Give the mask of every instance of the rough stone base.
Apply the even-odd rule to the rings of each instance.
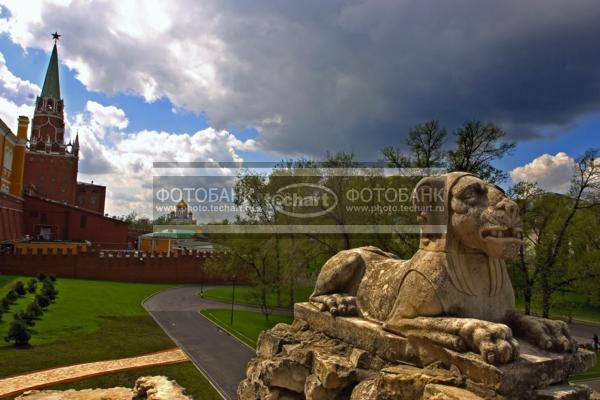
[[[591,391],[586,386],[567,384],[569,374],[586,370],[595,364],[595,356],[586,350],[572,354],[558,354],[542,352],[523,343],[521,359],[503,366],[494,366],[483,362],[478,355],[471,353],[462,354],[447,350],[418,338],[405,338],[385,332],[377,324],[354,318],[334,318],[330,314],[319,312],[311,304],[296,304],[294,325],[279,324],[269,331],[263,332],[258,343],[257,357],[247,365],[247,378],[238,387],[238,397],[242,400],[281,400],[285,399],[330,400],[347,399],[356,400],[429,399],[433,400],[466,399],[525,399],[529,400],[554,399],[590,400]]]
[[[163,376],[155,376],[153,377],[144,377],[138,378],[133,389],[119,387],[107,389],[96,389],[57,391],[50,390],[44,391],[29,391],[16,398],[15,400],[192,400],[185,393],[185,389],[180,386],[175,382]]]

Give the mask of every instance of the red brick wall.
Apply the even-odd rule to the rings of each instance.
[[[24,228],[26,233],[35,237],[39,235],[42,228],[49,228],[52,233],[51,239],[60,240],[87,240],[93,243],[95,247],[118,249],[126,249],[128,245],[128,226],[125,222],[106,217],[94,212],[32,196],[26,195],[24,203]]]
[[[23,235],[23,201],[20,199],[7,193],[0,192],[0,242],[6,240],[12,240],[21,238]]]
[[[64,255],[10,254],[0,255],[0,273],[4,274],[34,276],[41,272],[48,274],[53,274],[58,277],[69,278],[136,282],[169,283],[187,283],[226,284],[231,283],[231,275],[223,271],[207,270],[205,265],[207,258],[217,256],[206,253],[197,253],[181,255],[174,254],[170,257],[146,254],[145,257],[127,257],[113,253],[114,257],[110,257],[108,252],[103,252],[103,257],[97,252],[89,252],[76,255]],[[249,284],[249,275],[246,271],[237,275],[236,282],[242,284]]]
[[[24,179],[23,183],[25,189],[35,186],[35,192],[47,198],[57,201],[65,202],[69,204],[75,204],[75,196],[78,166],[78,158],[69,155],[49,154],[42,152],[37,152],[27,151],[25,156]]]
[[[83,208],[94,211],[101,214],[104,214],[106,190],[105,186],[83,183],[77,183],[76,188],[76,195],[75,204],[81,208]]]
[[[54,106],[59,108],[57,113],[49,113],[37,109],[32,120],[32,132],[31,137],[35,137],[40,142],[45,142],[49,136],[52,142],[64,143],[64,123],[62,111],[62,102],[60,102]]]

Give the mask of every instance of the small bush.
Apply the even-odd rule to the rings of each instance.
[[[8,299],[10,305],[12,305],[18,298],[18,296],[15,290],[11,290],[5,295],[5,299]]]
[[[34,294],[37,288],[37,280],[35,279],[30,279],[27,286],[27,292]]]
[[[20,312],[14,314],[13,317],[14,320],[22,320],[27,326],[31,326],[35,325],[35,318],[33,315],[29,314],[24,311],[18,311]]]
[[[50,274],[48,278],[49,278],[51,282],[56,282],[57,279],[55,275],[54,274]]]
[[[12,289],[14,290],[19,297],[21,297],[25,296],[27,292],[25,287],[22,281],[17,281],[19,282],[16,282]]]
[[[42,294],[37,294],[35,297],[35,302],[43,309],[47,308],[50,305],[51,301],[46,295]]]
[[[43,315],[43,309],[34,301],[27,306],[25,313],[28,314],[32,315],[35,320]]]
[[[58,292],[52,284],[47,284],[48,281],[46,281],[41,291],[41,294],[47,297],[52,301],[56,299]]]
[[[12,303],[8,298],[4,297],[0,302],[0,311],[4,312],[8,312]]]
[[[45,273],[41,272],[37,275],[37,279],[41,282],[43,282],[47,277]]]
[[[28,329],[26,323],[20,319],[16,319],[12,321],[5,339],[6,342],[14,342],[15,346],[26,346],[29,342],[31,336]]]

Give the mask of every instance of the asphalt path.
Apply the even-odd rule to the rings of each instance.
[[[169,336],[188,356],[196,366],[225,399],[237,399],[236,392],[238,384],[245,378],[245,369],[247,364],[255,355],[255,351],[215,325],[200,314],[199,310],[209,308],[216,308],[225,309],[230,308],[229,304],[198,297],[200,287],[182,287],[161,292],[154,295],[144,301],[143,306]],[[257,311],[257,307],[236,306],[235,309]]]
[[[245,369],[247,364],[255,355],[255,351],[214,324],[199,313],[200,309],[230,309],[230,304],[198,297],[200,287],[182,287],[157,293],[144,301],[143,306],[169,336],[188,356],[197,367],[224,398],[233,400],[237,398],[236,392],[238,384],[245,378]],[[600,334],[600,325],[576,321],[569,325],[572,336],[580,343],[591,343],[594,332]],[[600,380],[581,382],[591,386],[596,390],[600,390]],[[258,307],[235,305],[235,309],[241,310],[258,311]],[[288,310],[274,310],[278,314],[290,313]]]

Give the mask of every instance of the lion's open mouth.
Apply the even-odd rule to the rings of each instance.
[[[482,240],[487,240],[489,239],[494,240],[502,240],[521,241],[521,228],[513,227],[513,228],[498,226],[488,226],[482,228],[479,233]]]

